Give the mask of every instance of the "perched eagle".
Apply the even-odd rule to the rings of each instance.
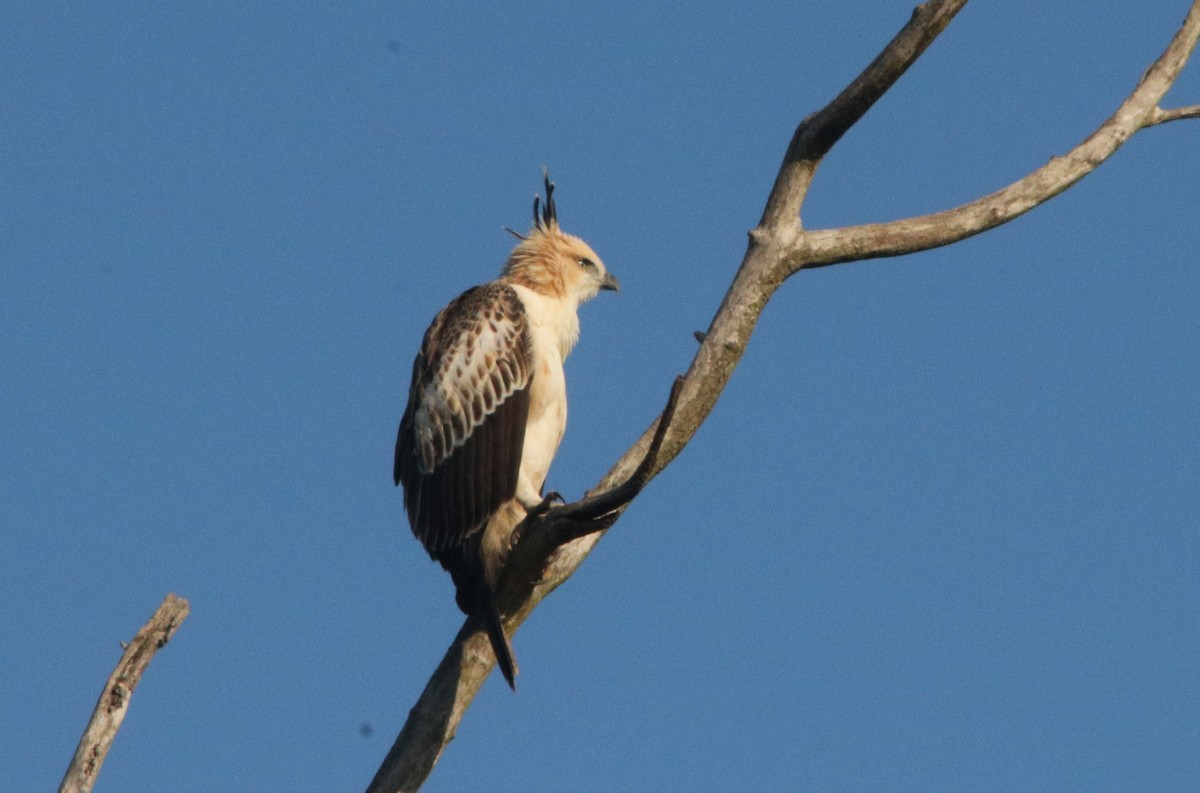
[[[617,290],[620,285],[585,241],[559,230],[552,184],[545,176],[546,201],[539,214],[539,196],[534,196],[534,226],[512,250],[497,280],[469,289],[446,306],[427,329],[414,364],[407,405],[400,423],[395,451],[394,480],[404,488],[404,504],[414,535],[454,579],[460,609],[482,620],[506,682],[513,687],[517,668],[493,597],[509,548],[510,534],[530,510],[543,502],[542,486],[565,429],[567,403],[563,362],[579,338],[578,306],[604,289]]]

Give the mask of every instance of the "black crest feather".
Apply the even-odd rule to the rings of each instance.
[[[546,196],[544,207],[541,203],[541,196],[535,193],[533,208],[533,219],[535,228],[547,231],[557,226],[557,213],[553,195],[555,183],[549,180],[548,169],[543,168],[543,177]]]

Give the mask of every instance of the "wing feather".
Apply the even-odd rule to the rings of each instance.
[[[481,529],[495,509],[515,495],[529,407],[529,387],[533,370],[528,327],[523,305],[512,287],[494,282],[467,291],[442,310],[427,331],[414,365],[408,403],[398,431],[394,468],[395,482],[404,486],[406,510],[414,533],[432,555],[460,546],[465,539]]]

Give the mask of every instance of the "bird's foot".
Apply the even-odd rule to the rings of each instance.
[[[527,511],[529,514],[535,517],[540,517],[549,511],[555,501],[565,504],[565,500],[559,492],[555,491],[549,491],[540,502]]]
[[[539,519],[549,511],[555,501],[566,504],[565,500],[557,491],[551,491],[537,502],[528,505],[522,504],[526,511],[526,520],[530,518]],[[526,521],[522,521],[513,530],[508,541],[509,547],[515,547],[521,540]]]

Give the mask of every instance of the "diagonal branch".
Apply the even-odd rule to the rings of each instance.
[[[640,478],[642,486],[670,463],[686,445],[712,409],[746,347],[760,312],[781,281],[770,274],[777,255],[766,247],[753,242],[685,377],[673,390],[673,420],[650,426],[592,490],[604,494],[626,481],[647,461]],[[373,793],[415,791],[429,775],[495,662],[487,638],[472,620],[467,620],[439,664],[367,791]],[[506,571],[497,600],[510,634],[515,630],[541,601],[575,571],[604,532],[593,532],[559,547],[536,579]],[[965,0],[936,0],[921,7],[903,31],[875,61],[879,64],[896,64],[878,72],[879,86],[871,91],[863,90],[854,103],[856,110],[846,115],[831,114],[848,126],[865,112],[876,97],[889,87],[925,47],[912,48],[909,36],[926,43],[945,27],[946,17],[921,13],[921,9],[959,8]],[[657,433],[658,453],[649,455]],[[782,185],[778,179],[772,201]]]
[[[108,679],[60,786],[59,793],[86,793],[91,790],[103,763],[128,710],[129,700],[157,650],[165,646],[189,612],[188,600],[169,594],[127,647],[116,667]]]
[[[802,268],[909,252],[946,244],[1002,223],[1069,187],[1140,128],[1192,115],[1192,108],[1161,112],[1156,106],[1190,55],[1200,23],[1200,0],[1196,0],[1181,30],[1117,114],[1071,154],[1038,171],[1009,188],[949,212],[893,223],[805,233],[798,215],[817,165],[841,136],[895,83],[964,5],[966,0],[931,0],[915,9],[912,19],[853,83],[825,108],[804,120],[793,136],[758,227],[752,231],[745,256],[686,374],[672,389],[671,414],[651,425],[611,468],[585,500],[549,512],[569,515],[573,509],[599,521],[615,521],[627,503],[680,453],[710,413],[741,358],[766,303],[785,280]],[[415,791],[428,776],[494,664],[489,642],[472,620],[467,620],[433,675],[367,793]],[[512,634],[539,603],[576,570],[604,532],[592,531],[559,547],[539,569],[528,571],[513,557],[501,583],[497,602]],[[632,494],[622,492],[622,483],[636,482]],[[524,553],[526,543],[522,540],[513,556]]]

